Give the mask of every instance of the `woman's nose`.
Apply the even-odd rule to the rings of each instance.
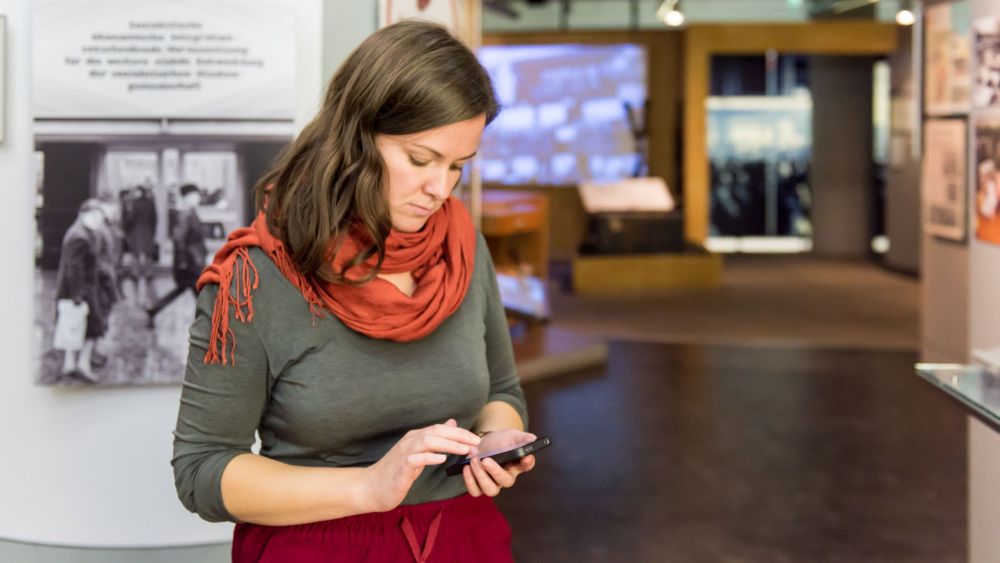
[[[447,198],[450,192],[449,179],[449,170],[447,166],[441,170],[433,173],[426,179],[424,189],[427,194],[432,196],[437,200],[442,200]]]

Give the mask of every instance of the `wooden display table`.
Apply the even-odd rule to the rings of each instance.
[[[579,295],[655,294],[680,289],[695,289],[716,288],[722,285],[723,256],[698,249],[692,249],[684,252],[672,253],[609,255],[578,255],[573,262],[573,282],[574,292]]]
[[[492,256],[498,270],[513,273],[524,273],[523,264],[530,267],[530,274],[545,279],[548,273],[549,248],[549,206],[547,197],[538,193],[517,191],[484,190],[482,194],[482,209],[481,230],[488,243]]]
[[[481,231],[486,239],[498,272],[514,275],[531,275],[541,279],[543,284],[548,275],[549,247],[549,204],[547,196],[535,192],[498,190],[484,190],[482,196]],[[558,326],[557,318],[554,323],[538,323],[508,307],[508,317],[512,325],[512,341],[519,375],[523,381],[530,381],[596,367],[606,362],[607,348],[603,338]]]

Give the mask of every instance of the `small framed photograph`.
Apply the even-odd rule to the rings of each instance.
[[[935,116],[967,114],[971,105],[973,42],[971,26],[967,22],[971,21],[971,4],[965,0],[946,4],[938,4],[927,8],[925,19],[925,64],[924,97],[926,114]]]
[[[975,107],[981,109],[995,107],[1000,107],[1000,15],[990,15],[978,19],[974,22],[975,42],[975,49],[978,63],[975,74],[975,82],[974,95]]]
[[[975,165],[974,170],[976,185],[975,198],[976,238],[981,241],[1000,245],[1000,117],[983,117],[977,119],[975,133]]]
[[[926,121],[924,131],[925,147],[922,178],[923,222],[925,231],[938,237],[956,241],[964,241],[966,233],[966,209],[967,131],[965,119],[933,119]]]

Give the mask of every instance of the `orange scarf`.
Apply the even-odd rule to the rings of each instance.
[[[378,277],[361,286],[328,283],[306,277],[298,272],[280,240],[270,234],[264,213],[260,213],[250,226],[233,231],[210,265],[204,270],[197,283],[199,291],[205,284],[216,283],[220,286],[216,299],[205,363],[235,364],[235,337],[229,325],[230,306],[239,322],[250,322],[254,315],[252,292],[259,284],[258,273],[249,256],[249,247],[259,247],[271,258],[285,277],[301,291],[314,315],[323,317],[328,310],[350,328],[372,338],[403,342],[418,340],[430,334],[460,306],[470,285],[475,261],[476,235],[469,215],[459,199],[449,198],[439,210],[429,217],[423,229],[415,233],[405,233],[392,230],[386,241],[386,254],[380,271],[387,274],[411,272],[417,286],[411,298],[389,282]],[[364,248],[354,237],[347,237],[331,264],[337,273]],[[350,280],[360,279],[374,267],[378,257],[372,256],[364,263],[347,271]]]

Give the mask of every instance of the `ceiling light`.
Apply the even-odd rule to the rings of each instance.
[[[679,27],[685,23],[685,17],[680,9],[679,0],[665,0],[658,9],[656,16],[668,26],[673,27]]]
[[[913,4],[912,0],[900,0],[897,13],[896,12],[895,19],[896,23],[901,26],[910,26],[914,24],[916,20],[916,17],[913,10]]]

